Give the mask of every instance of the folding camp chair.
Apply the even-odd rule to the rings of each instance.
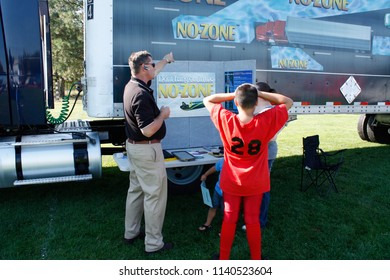
[[[343,153],[345,149],[332,152],[324,152],[319,146],[319,135],[314,135],[303,138],[303,154],[301,176],[301,191],[305,191],[312,186],[314,186],[320,195],[325,195],[333,188],[337,193],[338,191],[335,181],[335,177],[337,174],[339,169],[343,162]]]

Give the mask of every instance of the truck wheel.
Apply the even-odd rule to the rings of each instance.
[[[390,144],[390,128],[387,126],[383,128],[381,137],[383,137],[383,141],[382,143],[386,144]]]
[[[372,125],[374,123],[375,119],[375,115],[368,115],[366,116],[367,120],[366,127],[368,141],[375,142],[377,142],[376,135],[375,136],[374,129],[375,131],[376,127]]]
[[[180,167],[172,168],[168,168],[167,170],[168,184],[168,188],[169,194],[185,194],[194,193],[200,189],[200,178],[203,173],[203,169],[210,167],[208,166],[199,165],[195,166]]]
[[[367,136],[367,141],[384,144],[390,144],[390,130],[389,126],[385,125],[382,125],[378,123],[375,125],[373,125],[375,121],[375,115],[366,115],[365,128],[365,132]]]
[[[386,144],[390,144],[390,139],[389,128],[384,126],[375,126],[377,127],[373,127],[373,131],[374,137],[377,143]]]
[[[361,139],[365,141],[369,141],[367,134],[367,121],[368,119],[366,115],[365,114],[361,114],[358,121],[358,125],[357,127],[358,133]]]

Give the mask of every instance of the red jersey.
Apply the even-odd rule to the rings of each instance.
[[[236,114],[223,108],[221,104],[213,106],[211,113],[211,119],[220,133],[224,149],[224,157],[225,161],[224,166],[220,175],[220,186],[223,192],[238,196],[242,196],[257,195],[266,192],[270,190],[270,181],[268,167],[268,142],[283,126],[286,122],[288,118],[288,113],[285,104],[276,106],[262,113],[257,115],[247,124],[242,124]]]

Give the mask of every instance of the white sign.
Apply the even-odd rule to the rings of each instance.
[[[351,104],[354,100],[360,93],[361,92],[361,88],[360,87],[356,81],[353,76],[350,76],[340,89],[340,90],[349,104]]]
[[[166,106],[170,107],[171,112],[170,117],[182,117],[205,116],[210,116],[203,104],[203,100],[205,97],[215,93],[215,73],[199,72],[162,72],[157,77],[157,107]]]

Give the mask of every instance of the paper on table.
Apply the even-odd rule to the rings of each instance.
[[[201,185],[201,190],[204,204],[209,205],[207,206],[212,207],[212,203],[209,189],[207,187],[205,182],[203,180],[201,184],[200,187]]]

